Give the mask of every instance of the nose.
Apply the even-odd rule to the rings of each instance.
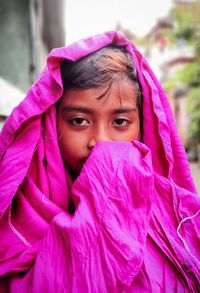
[[[109,135],[106,130],[107,129],[99,129],[95,131],[93,132],[95,133],[93,133],[88,141],[88,148],[91,149],[94,147],[97,142],[102,141],[109,141],[113,140],[109,137]]]

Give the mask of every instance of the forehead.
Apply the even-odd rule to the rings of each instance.
[[[102,106],[101,110],[105,110],[105,107],[114,106],[135,106],[137,103],[138,94],[137,87],[134,81],[127,79],[118,80],[114,81],[110,84],[96,88],[84,89],[70,89],[65,91],[61,99],[61,105],[65,106],[66,105],[71,105],[75,104],[89,106]]]

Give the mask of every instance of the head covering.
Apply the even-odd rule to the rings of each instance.
[[[40,241],[48,231],[50,222],[64,211],[68,211],[70,189],[72,184],[68,171],[65,167],[59,150],[56,127],[56,114],[55,103],[62,97],[63,90],[60,71],[60,67],[64,59],[68,59],[74,61],[108,45],[124,46],[131,55],[136,68],[144,99],[143,110],[143,117],[144,133],[143,142],[151,152],[153,168],[156,178],[163,178],[185,190],[189,193],[195,190],[185,152],[176,129],[173,116],[166,95],[145,59],[133,44],[119,32],[106,32],[106,33],[82,40],[69,46],[52,50],[48,57],[46,67],[29,91],[26,97],[13,111],[6,121],[0,135],[0,215],[1,219],[0,244],[0,271],[1,275],[13,272],[23,272],[30,268],[33,264],[39,249]],[[14,247],[10,246],[15,243]]]

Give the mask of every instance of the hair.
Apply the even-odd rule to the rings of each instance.
[[[142,112],[143,102],[143,98],[141,88],[137,77],[137,73],[130,54],[126,51],[124,47],[107,46],[97,51],[79,59],[75,62],[70,60],[65,59],[61,66],[61,76],[64,90],[75,89],[83,89],[96,88],[100,87],[105,86],[105,91],[98,99],[106,95],[111,87],[113,81],[118,81],[119,83],[121,79],[126,79],[134,81],[136,86],[138,95],[137,104],[139,113],[140,121],[140,127],[141,139],[142,141],[143,129],[143,116]]]

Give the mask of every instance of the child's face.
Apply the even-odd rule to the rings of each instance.
[[[140,127],[139,114],[137,104],[137,90],[134,82],[129,80],[122,80],[119,82],[113,82],[110,91],[102,97],[98,99],[105,90],[107,88],[75,89],[71,89],[64,92],[57,110],[57,126],[59,145],[65,163],[78,175],[84,163],[87,159],[94,145],[99,141],[130,141],[139,139],[140,131]]]

